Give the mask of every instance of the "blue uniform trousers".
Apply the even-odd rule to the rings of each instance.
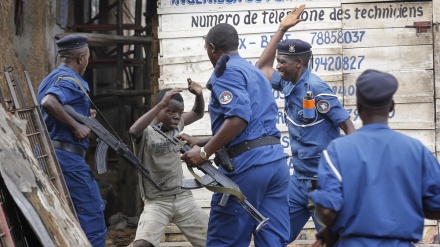
[[[352,237],[340,239],[334,246],[337,247],[350,247],[354,246],[359,247],[380,247],[384,246],[389,247],[414,247],[414,245],[408,240],[391,239],[383,238],[371,238],[352,236]]]
[[[93,174],[90,170],[85,170],[83,171],[63,172],[64,177],[72,199],[81,227],[82,228],[93,247],[104,247],[105,245],[107,229],[105,224],[104,213],[105,206],[99,191],[98,185]]]
[[[287,192],[289,172],[284,158],[265,165],[252,167],[241,173],[233,176],[229,176],[239,187],[250,203],[263,215],[269,219],[267,224],[258,233],[254,235],[254,240],[255,246],[268,247],[285,247],[287,243],[289,231]],[[248,247],[251,240],[252,234],[258,224],[258,222],[239,204],[237,200],[231,197],[225,207],[218,206],[222,194],[218,193],[214,193],[211,203],[211,212],[208,226],[207,247]]]
[[[294,241],[305,225],[310,217],[311,215],[314,222],[316,230],[319,231],[323,227],[316,221],[315,214],[308,206],[309,200],[308,196],[309,190],[311,186],[311,179],[298,179],[295,174],[290,177],[289,188],[289,204],[290,226],[291,227],[290,232],[289,243]]]

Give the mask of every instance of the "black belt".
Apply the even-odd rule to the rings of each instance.
[[[278,137],[272,136],[262,136],[262,137],[252,140],[244,141],[230,147],[227,152],[231,159],[245,152],[257,147],[269,145],[273,145],[280,144],[280,140]]]
[[[52,140],[53,147],[56,149],[60,149],[69,152],[85,157],[86,153],[86,149],[85,151],[84,148],[81,147],[76,145],[64,142],[56,141],[57,140]]]

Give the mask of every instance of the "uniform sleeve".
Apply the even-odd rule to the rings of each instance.
[[[333,150],[331,143],[327,151],[330,161],[334,166],[337,171],[335,173],[324,154],[320,159],[318,169],[318,184],[317,189],[310,193],[310,198],[314,203],[337,212],[341,209],[343,204],[342,183],[339,179],[337,173],[340,174],[338,166],[338,161],[337,156]]]
[[[331,121],[334,127],[340,127],[340,125],[350,117],[350,116],[346,109],[343,107],[338,98],[334,93],[328,86],[328,85],[323,86],[321,85],[319,94],[317,96],[316,103],[316,107],[319,109],[324,106],[325,106],[326,102],[328,102],[330,108],[328,112],[324,113],[321,114],[323,114]]]
[[[278,71],[274,71],[272,75],[271,82],[272,88],[275,90],[279,91],[283,91],[284,88],[287,82],[283,80],[282,79]]]
[[[241,118],[247,122],[249,122],[252,114],[252,110],[250,104],[250,100],[249,95],[245,87],[246,81],[242,74],[237,71],[226,70],[229,72],[225,72],[222,77],[218,78],[213,86],[212,91],[214,92],[216,99],[219,103],[221,107],[222,112],[226,118],[236,116]]]
[[[424,147],[423,154],[423,172],[422,176],[423,176],[422,180],[423,186],[423,205],[424,209],[431,211],[436,211],[440,210],[440,166],[437,160],[434,155],[432,155],[428,149]]]
[[[78,101],[82,101],[84,93],[79,88],[75,83],[75,82],[68,80],[60,80],[52,85],[47,91],[46,94],[51,94],[55,95],[62,105],[66,105],[70,102]]]

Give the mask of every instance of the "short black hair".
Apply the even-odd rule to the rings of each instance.
[[[220,23],[211,28],[205,38],[208,43],[211,43],[223,50],[226,51],[230,51],[237,50],[239,45],[239,39],[238,34],[236,30],[232,25],[225,23]]]
[[[155,105],[157,105],[163,98],[166,92],[172,90],[172,88],[166,88],[161,90],[157,93],[155,101]],[[183,103],[183,98],[180,93],[177,93],[173,95],[172,98],[173,99]]]

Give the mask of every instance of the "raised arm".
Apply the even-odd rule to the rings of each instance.
[[[188,91],[195,95],[195,101],[191,111],[184,113],[182,116],[184,120],[184,125],[188,125],[202,118],[204,115],[205,102],[204,101],[202,88],[203,87],[189,78],[187,79],[188,83]]]
[[[167,107],[172,98],[174,94],[182,92],[183,91],[179,88],[174,88],[171,90],[166,92],[162,100],[152,108],[146,113],[139,118],[130,128],[129,130],[129,134],[135,139],[137,139],[142,136],[143,130],[149,126],[153,121],[157,115],[163,108]]]
[[[303,20],[300,17],[304,10],[305,6],[304,4],[298,7],[294,7],[290,13],[281,21],[279,28],[275,33],[261,55],[259,60],[257,66],[270,81],[272,77],[272,75],[275,70],[273,66],[276,54],[276,46],[282,39],[284,35],[287,30]]]

